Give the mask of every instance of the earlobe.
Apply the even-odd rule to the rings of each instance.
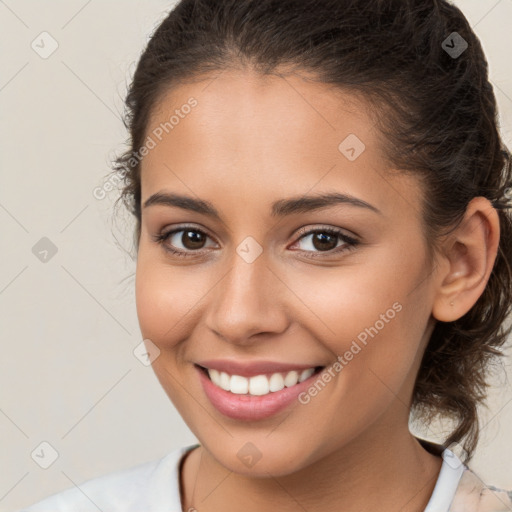
[[[498,214],[490,202],[485,197],[476,197],[469,203],[463,220],[457,228],[444,243],[442,271],[439,275],[439,280],[433,305],[432,314],[438,321],[449,322],[454,321],[466,314],[477,301],[485,289],[495,261],[499,242],[500,231]]]

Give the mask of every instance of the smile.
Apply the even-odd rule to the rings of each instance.
[[[218,387],[233,394],[257,396],[262,396],[281,391],[285,388],[289,388],[309,378],[314,374],[319,372],[323,368],[322,366],[308,368],[303,370],[294,370],[286,372],[278,372],[270,374],[262,374],[253,376],[249,378],[238,375],[231,375],[225,372],[221,372],[215,369],[203,368],[203,369],[213,383]]]

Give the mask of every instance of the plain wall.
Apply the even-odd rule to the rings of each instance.
[[[129,215],[114,215],[113,204],[118,194],[109,191],[104,199],[96,199],[94,189],[104,187],[113,153],[122,149],[127,136],[121,118],[124,95],[138,57],[151,32],[175,3],[166,1],[11,1],[0,2],[1,73],[0,78],[0,181],[0,217],[1,233],[0,300],[2,356],[0,360],[0,511],[12,511],[95,476],[158,458],[175,448],[196,441],[168,399],[151,370],[134,357],[133,350],[141,341],[134,299],[135,262],[129,257],[133,224]],[[484,45],[499,105],[502,130],[506,143],[511,147],[512,121],[512,68],[510,64],[512,0],[459,0],[455,3],[463,10]],[[488,483],[512,489],[512,391],[506,374],[501,373],[490,395],[489,410],[482,412],[484,430],[472,467]],[[47,470],[37,466],[30,454],[44,441],[51,444],[60,456]],[[50,51],[52,42],[48,36],[38,36],[45,30],[59,44],[56,52],[44,59],[31,46],[34,40],[39,52]],[[34,251],[49,250],[46,263],[35,256]],[[506,363],[510,375],[510,356]]]

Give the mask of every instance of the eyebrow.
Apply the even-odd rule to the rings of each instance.
[[[363,200],[347,194],[333,192],[331,193],[322,193],[317,195],[301,196],[278,200],[272,204],[271,211],[271,217],[282,217],[294,214],[314,211],[326,208],[340,204],[347,204],[353,206],[370,210],[381,215],[383,214],[379,209]],[[149,197],[144,203],[143,207],[146,208],[153,205],[161,205],[181,208],[199,213],[216,219],[220,221],[221,217],[217,209],[210,202],[188,196],[171,193],[157,192]]]

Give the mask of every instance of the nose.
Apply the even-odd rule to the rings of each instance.
[[[289,321],[287,314],[288,309],[283,301],[286,300],[286,286],[274,270],[269,267],[266,259],[263,254],[250,264],[235,252],[228,264],[229,268],[222,274],[224,275],[210,293],[210,298],[205,316],[205,322],[208,328],[225,341],[236,344],[250,344],[255,342],[255,335],[261,334],[271,335],[283,333],[287,328]]]

